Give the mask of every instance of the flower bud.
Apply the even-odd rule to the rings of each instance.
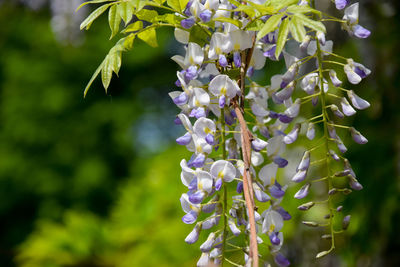
[[[346,169],[345,170],[338,172],[337,172],[333,175],[336,177],[342,177],[346,176],[350,174],[350,170]]]
[[[305,177],[306,179],[307,170],[299,170],[299,172],[298,170],[294,176],[293,176],[291,180],[294,182],[298,183],[304,181]]]
[[[344,118],[344,115],[335,104],[331,104],[333,105],[330,105],[330,108],[334,115],[340,118]]]
[[[300,45],[300,49],[304,52],[307,51],[307,48],[311,40],[311,37],[308,35],[307,34]]]
[[[361,144],[366,144],[368,141],[362,134],[353,127],[350,127],[349,129],[351,133],[353,139],[356,143]]]
[[[363,190],[363,187],[354,176],[350,175],[348,176],[349,178],[349,184],[351,188],[357,191],[361,190],[362,188]]]
[[[286,267],[290,265],[290,261],[280,253],[277,253],[274,258],[275,263],[279,266],[282,267]]]
[[[230,218],[228,221],[228,224],[231,231],[235,236],[238,236],[241,232],[240,230],[236,225],[233,219]]]
[[[283,113],[292,118],[293,118],[297,117],[299,113],[300,109],[301,101],[300,99],[296,99],[295,102]]]
[[[336,161],[340,161],[340,159],[338,155],[332,150],[329,150],[329,153],[332,158]]]
[[[302,159],[299,164],[297,168],[296,167],[296,171],[303,170],[307,170],[309,168],[310,162],[310,153],[309,151],[305,151],[303,155]]]
[[[370,106],[369,102],[368,102],[365,100],[356,95],[353,90],[351,90],[347,92],[348,96],[351,101],[353,106],[358,109],[361,110],[368,108]]]
[[[307,226],[312,227],[317,227],[320,225],[318,223],[310,221],[303,221],[302,223]]]
[[[286,144],[291,144],[297,140],[298,135],[300,131],[301,126],[298,122],[294,127],[291,132],[290,132],[283,138],[283,142]]]
[[[336,87],[340,87],[342,85],[342,81],[339,80],[335,71],[331,69],[329,72],[329,74],[332,84]]]
[[[274,157],[273,162],[278,165],[279,168],[283,168],[287,166],[288,165],[288,161],[285,159],[279,156],[275,156],[277,157]]]
[[[305,198],[308,194],[309,193],[309,189],[311,185],[312,184],[308,183],[306,184],[301,188],[300,189],[294,196],[294,198],[299,199]]]
[[[344,217],[342,223],[342,229],[345,230],[347,229],[350,223],[351,215],[348,215]]]
[[[316,204],[313,202],[309,202],[305,203],[299,206],[298,207],[299,210],[304,211],[308,210],[314,206]]]
[[[294,90],[294,82],[290,82],[285,88],[274,94],[276,98],[283,102],[285,100],[289,99],[291,97]]]
[[[306,134],[306,135],[309,140],[313,140],[315,137],[315,127],[313,123],[309,123],[308,128]]]
[[[198,240],[200,232],[201,232],[201,223],[197,223],[194,228],[185,239],[185,242],[189,244],[193,244],[194,243]]]
[[[355,114],[357,112],[354,109],[349,103],[345,97],[342,97],[342,99],[340,103],[344,114],[347,116],[351,116]]]
[[[339,191],[335,188],[333,188],[329,190],[328,195],[333,195],[337,193]]]
[[[326,42],[325,34],[323,32],[319,31],[317,31],[317,38],[320,44],[324,46]]]

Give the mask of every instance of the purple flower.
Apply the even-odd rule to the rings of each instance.
[[[352,127],[349,128],[349,129],[351,133],[351,135],[354,141],[359,144],[366,144],[368,141],[361,133],[354,128]]]
[[[300,189],[295,195],[294,197],[297,199],[301,199],[306,197],[308,195],[309,191],[309,189],[311,185],[312,184],[308,183],[306,184],[302,187]]]
[[[340,10],[341,10],[346,7],[349,3],[351,1],[347,0],[335,0],[335,4],[337,9]]]
[[[218,59],[219,65],[221,65],[222,67],[226,67],[228,64],[228,62],[225,56],[226,55],[220,54],[219,57],[219,61]]]
[[[193,17],[189,17],[191,18],[183,19],[181,22],[181,26],[186,29],[190,29],[195,23],[195,18]]]
[[[270,200],[271,199],[269,195],[264,192],[257,184],[253,184],[254,189],[254,193],[257,200],[261,202],[266,202]]]
[[[347,92],[348,94],[348,96],[351,101],[353,106],[358,109],[361,110],[368,108],[371,105],[367,101],[361,98],[357,95],[355,94],[353,90],[351,90]]]
[[[279,120],[283,123],[289,123],[294,119],[285,114],[278,114],[279,118]]]
[[[258,138],[255,138],[251,143],[251,148],[252,146],[253,150],[258,152],[266,148],[268,144],[268,143]]]
[[[283,89],[278,92],[275,93],[275,97],[281,101],[283,102],[285,100],[289,99],[291,97],[294,90],[294,84],[295,83],[291,82]]]
[[[288,165],[288,161],[285,159],[279,156],[275,156],[277,157],[274,157],[273,162],[278,165],[279,168],[283,168],[287,166]]]
[[[309,168],[310,162],[310,153],[309,151],[305,151],[304,153],[301,161],[296,169],[296,171],[303,170],[307,170]]]
[[[186,70],[184,75],[185,79],[189,81],[197,78],[198,72],[197,66],[191,66]]]
[[[370,36],[371,32],[363,27],[364,26],[358,25],[356,25],[352,28],[354,35],[355,36],[359,38],[366,38]]]
[[[283,142],[286,144],[291,144],[297,140],[299,132],[300,132],[300,124],[297,123],[294,128],[293,128],[291,132],[290,132],[283,138]]]
[[[267,50],[267,51],[263,53],[264,56],[272,60],[276,60],[275,53],[276,49],[276,45],[273,45],[272,47]]]
[[[182,121],[178,118],[180,117],[175,117],[174,122],[175,125],[182,125]]]
[[[269,191],[272,197],[277,198],[282,198],[285,193],[286,192],[281,189],[281,185],[279,183],[275,182],[275,184],[269,187]]]
[[[186,134],[176,139],[176,142],[181,145],[187,145],[191,142],[192,138],[191,134],[187,132]]]
[[[184,92],[183,91],[180,95],[173,99],[173,102],[177,105],[183,105],[187,103],[188,99],[188,97],[186,93]]]
[[[307,130],[306,135],[309,140],[313,140],[315,137],[315,127],[313,123],[310,123]]]
[[[340,118],[344,118],[344,115],[335,104],[331,104],[333,105],[330,105],[331,110],[334,114],[336,116]]]
[[[193,244],[194,243],[198,240],[201,229],[201,224],[199,223],[197,223],[194,228],[185,239],[185,242],[189,244]]]
[[[238,194],[242,193],[243,191],[243,182],[238,182],[236,190]]]
[[[254,73],[254,67],[252,66],[250,66],[247,71],[246,74],[248,77],[252,77]]]
[[[279,206],[276,210],[281,216],[282,216],[283,220],[290,220],[292,217],[291,216],[286,210]]]
[[[195,211],[191,211],[182,217],[182,221],[186,224],[193,224],[197,219],[198,215]]]
[[[190,195],[189,196],[189,201],[194,204],[197,204],[201,203],[206,195],[206,193],[204,191],[200,190]]]
[[[208,144],[213,145],[215,144],[215,140],[214,135],[213,135],[210,133],[206,135],[205,139]]]
[[[239,51],[235,51],[233,57],[235,66],[238,68],[241,66],[241,55]]]
[[[208,22],[210,21],[212,16],[212,12],[210,10],[206,9],[205,11],[201,12],[199,16],[202,21],[204,22]]]
[[[272,244],[275,245],[279,245],[281,241],[278,236],[278,232],[271,232],[273,233],[269,234],[269,238]]]
[[[298,171],[297,171],[295,175],[292,177],[292,181],[298,183],[304,181],[304,178],[305,180],[307,174],[307,170],[300,170]]]
[[[224,107],[226,103],[226,99],[225,95],[221,95],[219,98],[219,102],[218,100],[219,104],[219,107],[222,108]]]
[[[347,116],[351,116],[355,114],[357,112],[354,109],[349,103],[345,97],[342,97],[342,99],[340,103],[344,114]]]
[[[193,167],[200,168],[203,166],[206,158],[205,155],[200,153],[201,154],[194,154],[190,160],[189,159],[188,165],[189,167]]]
[[[218,192],[221,188],[222,186],[222,180],[220,177],[215,183],[215,188]]]
[[[277,253],[274,258],[275,263],[281,267],[286,267],[290,265],[290,264],[289,260],[280,253]]]
[[[349,184],[351,188],[357,191],[362,190],[363,188],[363,187],[353,175],[349,175],[348,178],[349,176]]]

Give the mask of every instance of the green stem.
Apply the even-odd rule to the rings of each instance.
[[[226,259],[226,254],[225,256],[226,248],[226,242],[228,231],[227,232],[228,219],[226,215],[227,207],[227,186],[225,182],[223,180],[223,214],[224,220],[223,231],[222,252],[222,256],[221,267],[222,267],[224,263],[224,259]],[[221,123],[221,136],[222,156],[225,161],[226,158],[225,137],[225,123],[224,112],[222,108],[221,110],[221,117],[220,115]]]
[[[328,187],[328,193],[332,188],[332,176],[330,166],[329,145],[328,138],[329,140],[328,127],[328,123],[329,119],[326,107],[326,96],[323,87],[323,78],[322,53],[320,45],[317,40],[317,50],[318,68],[321,96],[320,94],[321,102],[321,106],[323,118],[325,143],[326,154],[325,155],[327,173]],[[333,206],[331,197],[329,195],[328,200],[328,204],[329,212],[330,216],[329,221],[330,232],[332,237],[331,242],[331,246],[330,251],[335,248],[334,232],[333,225],[333,215],[332,206]]]

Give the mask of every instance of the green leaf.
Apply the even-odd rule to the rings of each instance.
[[[167,23],[175,25],[179,25],[179,24],[182,19],[182,17],[180,17],[174,14],[170,13],[167,14],[159,15],[154,19],[155,21]]]
[[[114,4],[115,3],[110,3],[101,6],[95,10],[81,23],[80,28],[81,30],[85,28],[88,30],[95,19],[97,19],[102,13],[106,11],[108,7]]]
[[[137,34],[138,37],[149,45],[153,47],[157,47],[158,45],[156,35],[156,31],[154,27],[150,26],[146,28],[141,32]]]
[[[144,5],[145,7],[148,2],[149,4],[149,1],[137,0],[131,0],[131,3],[136,10],[136,12],[138,12],[143,9]]]
[[[143,22],[141,21],[135,21],[135,22],[127,26],[123,32],[126,33],[133,32],[143,29]]]
[[[154,22],[155,20],[155,19],[158,15],[157,11],[153,10],[142,9],[141,11],[136,13],[136,15],[138,18],[138,19],[150,22]]]
[[[106,92],[107,94],[107,90],[109,86],[112,76],[113,66],[112,61],[110,55],[107,55],[104,61],[104,63],[103,67],[101,71],[101,76],[102,82]]]
[[[260,20],[255,20],[251,22],[247,25],[246,25],[245,29],[251,31],[257,31],[261,30],[261,29],[264,25],[262,21]]]
[[[121,18],[124,20],[126,26],[131,20],[133,15],[133,13],[134,9],[131,3],[127,2],[121,2],[121,3],[117,5],[117,11]]]
[[[290,13],[306,13],[310,12],[319,15],[321,15],[321,12],[318,10],[312,8],[308,6],[306,6],[292,5],[288,7],[286,11]]]
[[[89,81],[86,87],[85,88],[84,92],[84,96],[85,98],[88,91],[89,91],[90,87],[91,86],[93,82],[99,74],[101,71],[104,65],[105,60],[103,60],[103,61],[96,70]]]
[[[116,50],[111,50],[109,55],[110,61],[110,65],[112,66],[112,70],[118,75],[118,73],[120,69],[122,61],[121,60],[121,50],[115,49]]]
[[[254,2],[246,2],[250,5],[254,7],[255,7],[255,9],[259,12],[264,15],[271,15],[275,13],[276,13],[274,8],[269,6],[262,5],[253,3]]]
[[[297,17],[301,21],[304,26],[308,26],[307,27],[316,31],[326,32],[326,28],[325,28],[324,24],[319,21],[316,21],[311,19],[303,14],[297,13],[298,14],[294,14],[293,17]]]
[[[297,4],[298,2],[298,0],[272,0],[271,2],[271,6],[276,10],[278,11],[289,6],[293,4]]]
[[[214,21],[225,22],[232,24],[238,27],[239,28],[241,28],[242,24],[240,21],[230,18],[224,17],[213,18]]]
[[[111,34],[110,39],[111,39],[118,33],[120,24],[121,22],[121,18],[117,13],[117,9],[116,5],[113,5],[109,10],[109,25],[111,30]]]
[[[303,24],[302,23],[297,17],[293,17],[290,22],[289,28],[292,35],[295,40],[300,43],[303,41],[306,35],[306,31]]]
[[[167,0],[167,5],[174,9],[178,12],[180,13],[184,11],[189,0]]]
[[[257,40],[261,39],[263,37],[267,34],[275,30],[280,22],[283,16],[282,12],[281,14],[277,14],[272,16],[266,21],[264,25],[258,33],[257,36]]]
[[[249,16],[250,17],[254,17],[256,14],[256,12],[253,7],[246,5],[240,5],[239,7],[233,10],[233,11],[238,12],[243,12]]]
[[[289,31],[289,21],[290,20],[286,19],[284,20],[283,20],[279,28],[279,32],[278,37],[275,54],[275,57],[278,58],[287,40],[287,38]]]
[[[190,30],[189,38],[189,42],[193,42],[199,44],[201,47],[205,45],[208,41],[208,34],[200,27],[202,26],[194,25]]]
[[[91,0],[93,1],[89,1],[85,2],[78,6],[79,7],[75,10],[77,11],[84,6],[88,4],[102,3],[107,2],[116,1],[114,0]]]
[[[124,38],[123,44],[122,44],[125,50],[129,50],[132,49],[134,41],[136,37],[136,33],[132,34],[131,34]]]

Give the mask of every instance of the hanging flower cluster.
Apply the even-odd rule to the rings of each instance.
[[[303,199],[308,196],[312,184],[327,182],[328,188],[326,199],[302,203],[297,209],[305,211],[316,205],[326,205],[328,211],[324,222],[304,221],[305,226],[326,227],[330,230],[324,237],[331,240],[331,249],[318,253],[317,258],[327,254],[335,248],[334,235],[343,231],[336,229],[334,218],[339,217],[342,207],[335,207],[334,196],[338,193],[346,194],[362,188],[348,160],[342,154],[347,150],[335,128],[347,129],[356,143],[365,144],[368,140],[352,127],[341,125],[337,121],[369,106],[368,102],[349,90],[342,87],[341,74],[345,75],[351,84],[359,84],[371,71],[361,64],[333,53],[333,42],[326,39],[324,21],[336,21],[353,37],[366,39],[371,33],[358,22],[358,2],[347,7],[350,1],[333,1],[337,9],[345,9],[343,19],[338,19],[315,9],[314,3],[304,0],[271,0],[263,1],[207,0],[125,1],[95,0],[86,3],[105,2],[82,23],[81,28],[88,28],[99,15],[108,9],[112,37],[117,34],[122,20],[127,24],[123,32],[128,35],[119,40],[106,57],[87,86],[85,94],[96,76],[101,73],[103,84],[107,90],[113,72],[118,73],[121,63],[121,52],[132,48],[136,37],[153,46],[157,46],[156,29],[160,27],[173,27],[176,40],[184,47],[185,54],[171,57],[180,67],[175,84],[177,89],[168,94],[180,110],[174,124],[182,125],[186,132],[175,140],[193,154],[181,161],[181,182],[188,189],[181,196],[180,201],[184,214],[181,221],[194,227],[184,240],[191,245],[197,243],[201,233],[206,231],[207,239],[199,246],[201,254],[196,266],[207,266],[212,262],[217,265],[252,266],[274,264],[287,267],[290,263],[282,251],[284,222],[292,217],[280,204],[288,187],[282,174],[288,163],[286,150],[303,134],[310,140],[310,147],[301,156],[290,186],[302,185],[293,198]],[[270,85],[260,85],[253,76],[257,70],[264,70],[266,62],[285,60],[286,69],[284,73],[272,76]],[[301,109],[310,102],[320,114],[308,119],[302,118]],[[350,221],[350,214],[342,218],[342,229],[346,230]],[[348,178],[349,188],[343,186],[335,181]],[[292,49],[284,49],[288,41]]]

